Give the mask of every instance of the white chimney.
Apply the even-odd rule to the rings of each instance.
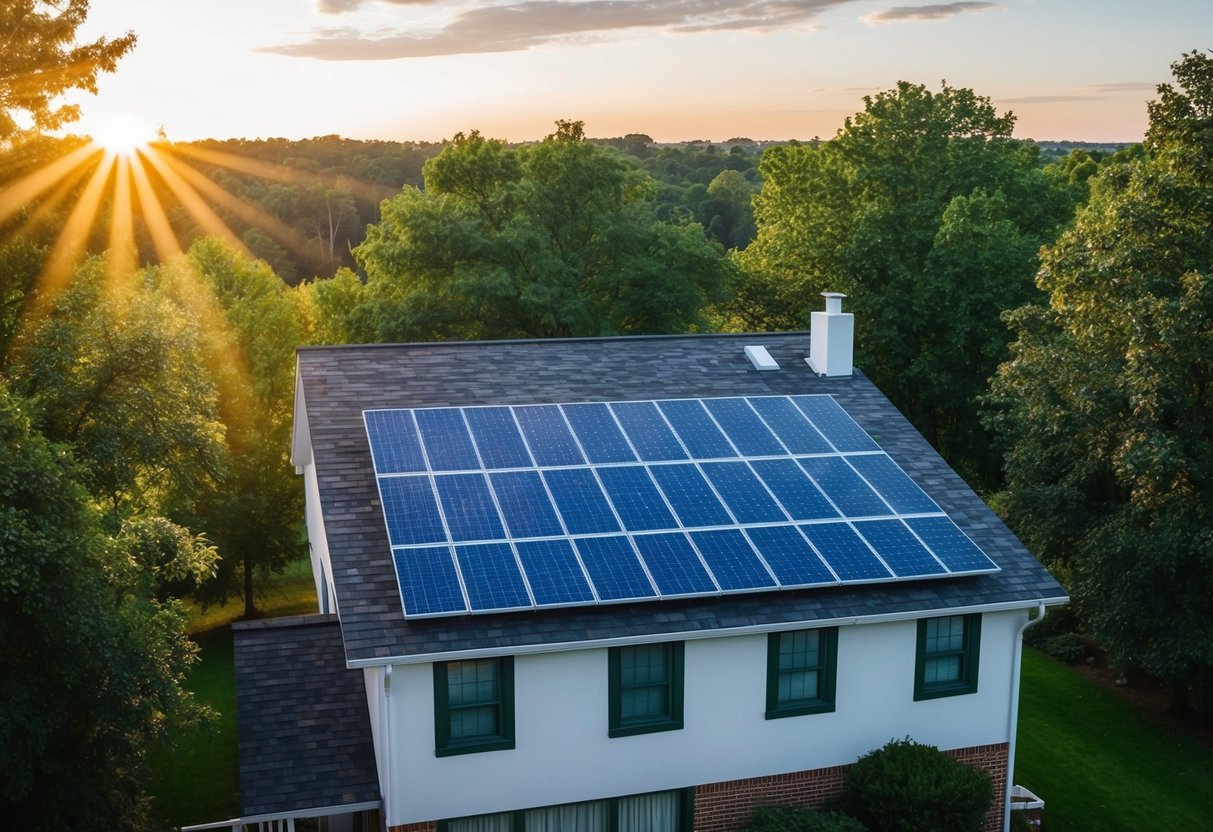
[[[822,292],[826,305],[825,312],[811,312],[810,331],[810,356],[805,360],[816,373],[829,377],[851,376],[853,368],[854,314],[842,312],[842,300],[845,294],[834,292]]]

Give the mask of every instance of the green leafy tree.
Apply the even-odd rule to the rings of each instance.
[[[130,32],[113,40],[102,37],[88,43],[76,44],[77,29],[86,21],[89,0],[6,0],[0,7],[0,42],[3,46],[3,56],[0,60],[0,144],[22,131],[24,118],[37,130],[52,130],[76,120],[79,115],[79,106],[56,103],[56,99],[65,91],[77,89],[95,93],[97,77],[101,72],[113,72],[119,59],[134,47],[136,36]]]
[[[1008,442],[1007,489],[999,501],[1014,528],[1034,551],[1065,575],[1086,624],[1119,667],[1141,669],[1172,683],[1172,708],[1186,711],[1188,684],[1213,677],[1213,405],[1213,59],[1194,52],[1172,66],[1179,86],[1162,85],[1150,111],[1145,157],[1109,166],[1091,179],[1091,197],[1071,229],[1044,253],[1038,281],[1050,302],[1021,308],[1008,318],[1017,336],[1010,360],[1000,368],[992,387],[990,422]]]
[[[175,602],[158,602],[151,585],[156,579],[146,560],[163,561],[166,549],[155,545],[129,546],[130,541],[107,537],[91,510],[85,489],[77,482],[71,452],[48,443],[31,427],[27,407],[0,382],[0,600],[0,807],[9,826],[32,830],[134,830],[148,828],[144,752],[166,727],[195,712],[180,683],[195,651],[183,634],[184,614]]]
[[[939,92],[901,81],[896,88],[865,98],[865,110],[848,119],[834,140],[818,144],[776,147],[765,150],[760,167],[764,184],[754,203],[759,237],[735,259],[745,273],[735,301],[723,310],[732,326],[759,329],[803,328],[822,291],[844,291],[856,316],[856,362],[970,481],[987,485],[997,480],[998,464],[979,419],[976,401],[1005,352],[1007,336],[999,314],[1034,297],[1035,248],[1053,238],[1071,210],[1068,194],[1040,170],[1035,145],[1012,141],[1013,115],[999,115],[988,99],[945,84]]]
[[[218,389],[218,410],[224,426],[224,466],[212,489],[201,492],[195,504],[196,518],[188,525],[205,531],[222,556],[215,569],[215,578],[201,587],[198,594],[205,601],[222,600],[239,593],[244,597],[246,618],[256,615],[254,581],[257,572],[276,571],[306,552],[302,536],[303,494],[289,458],[293,396],[295,347],[308,340],[300,295],[286,287],[264,263],[241,256],[219,240],[206,237],[193,244],[186,258],[168,266],[165,279],[170,292],[203,323],[202,354]]]
[[[682,331],[701,324],[701,309],[716,295],[725,274],[721,254],[705,240],[701,227],[657,221],[653,213],[654,185],[616,153],[584,140],[581,122],[558,122],[558,131],[540,143],[515,149],[475,133],[457,136],[450,146],[425,166],[425,191],[409,187],[382,205],[382,218],[354,253],[367,274],[373,321],[365,340],[592,335]]]
[[[178,513],[220,470],[223,428],[217,417],[215,388],[200,360],[200,334],[183,309],[164,295],[151,272],[127,283],[108,278],[104,261],[98,256],[78,269],[69,285],[53,299],[51,309],[24,334],[7,369],[17,390],[36,406],[39,429],[53,441],[68,444],[81,464],[86,485],[105,510],[114,529],[134,513]]]

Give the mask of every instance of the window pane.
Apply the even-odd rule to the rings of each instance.
[[[679,828],[679,814],[680,808],[678,791],[661,793],[620,799],[618,814],[619,832],[676,832]]]
[[[942,683],[958,682],[961,678],[960,672],[961,660],[959,656],[946,656],[937,658],[928,658],[925,662],[924,668],[925,672],[924,680],[927,685]]]
[[[666,681],[666,650],[664,645],[645,645],[647,646],[623,647],[620,651],[620,678],[623,686],[663,683]]]
[[[621,716],[624,720],[633,719],[643,719],[667,715],[668,711],[667,702],[667,688],[663,686],[629,688],[621,691]]]
[[[780,675],[780,701],[803,700],[814,699],[818,698],[818,671],[797,671]]]
[[[496,669],[496,659],[461,662],[451,662],[447,664],[449,705],[453,707],[486,702],[495,702],[497,698]]]
[[[452,820],[446,823],[448,832],[512,832],[512,813],[502,813],[498,814]]]
[[[588,802],[530,810],[525,813],[525,832],[607,832],[609,824],[609,801]]]

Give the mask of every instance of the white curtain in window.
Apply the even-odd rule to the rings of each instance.
[[[447,825],[449,832],[512,832],[513,814],[508,812],[497,814],[480,816],[449,821]]]
[[[607,801],[597,801],[529,810],[526,814],[525,826],[526,832],[607,832],[609,821],[609,805]]]
[[[679,824],[679,792],[666,792],[662,793],[623,798],[619,802],[619,832],[678,832]]]

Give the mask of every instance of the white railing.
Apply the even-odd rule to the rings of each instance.
[[[327,817],[344,814],[350,814],[379,808],[381,804],[380,800],[363,803],[297,810],[289,812],[253,815],[221,821],[184,826],[180,828],[180,832],[203,832],[207,830],[229,829],[233,832],[244,832],[249,826],[261,824],[261,832],[295,832],[295,823],[296,819]]]

